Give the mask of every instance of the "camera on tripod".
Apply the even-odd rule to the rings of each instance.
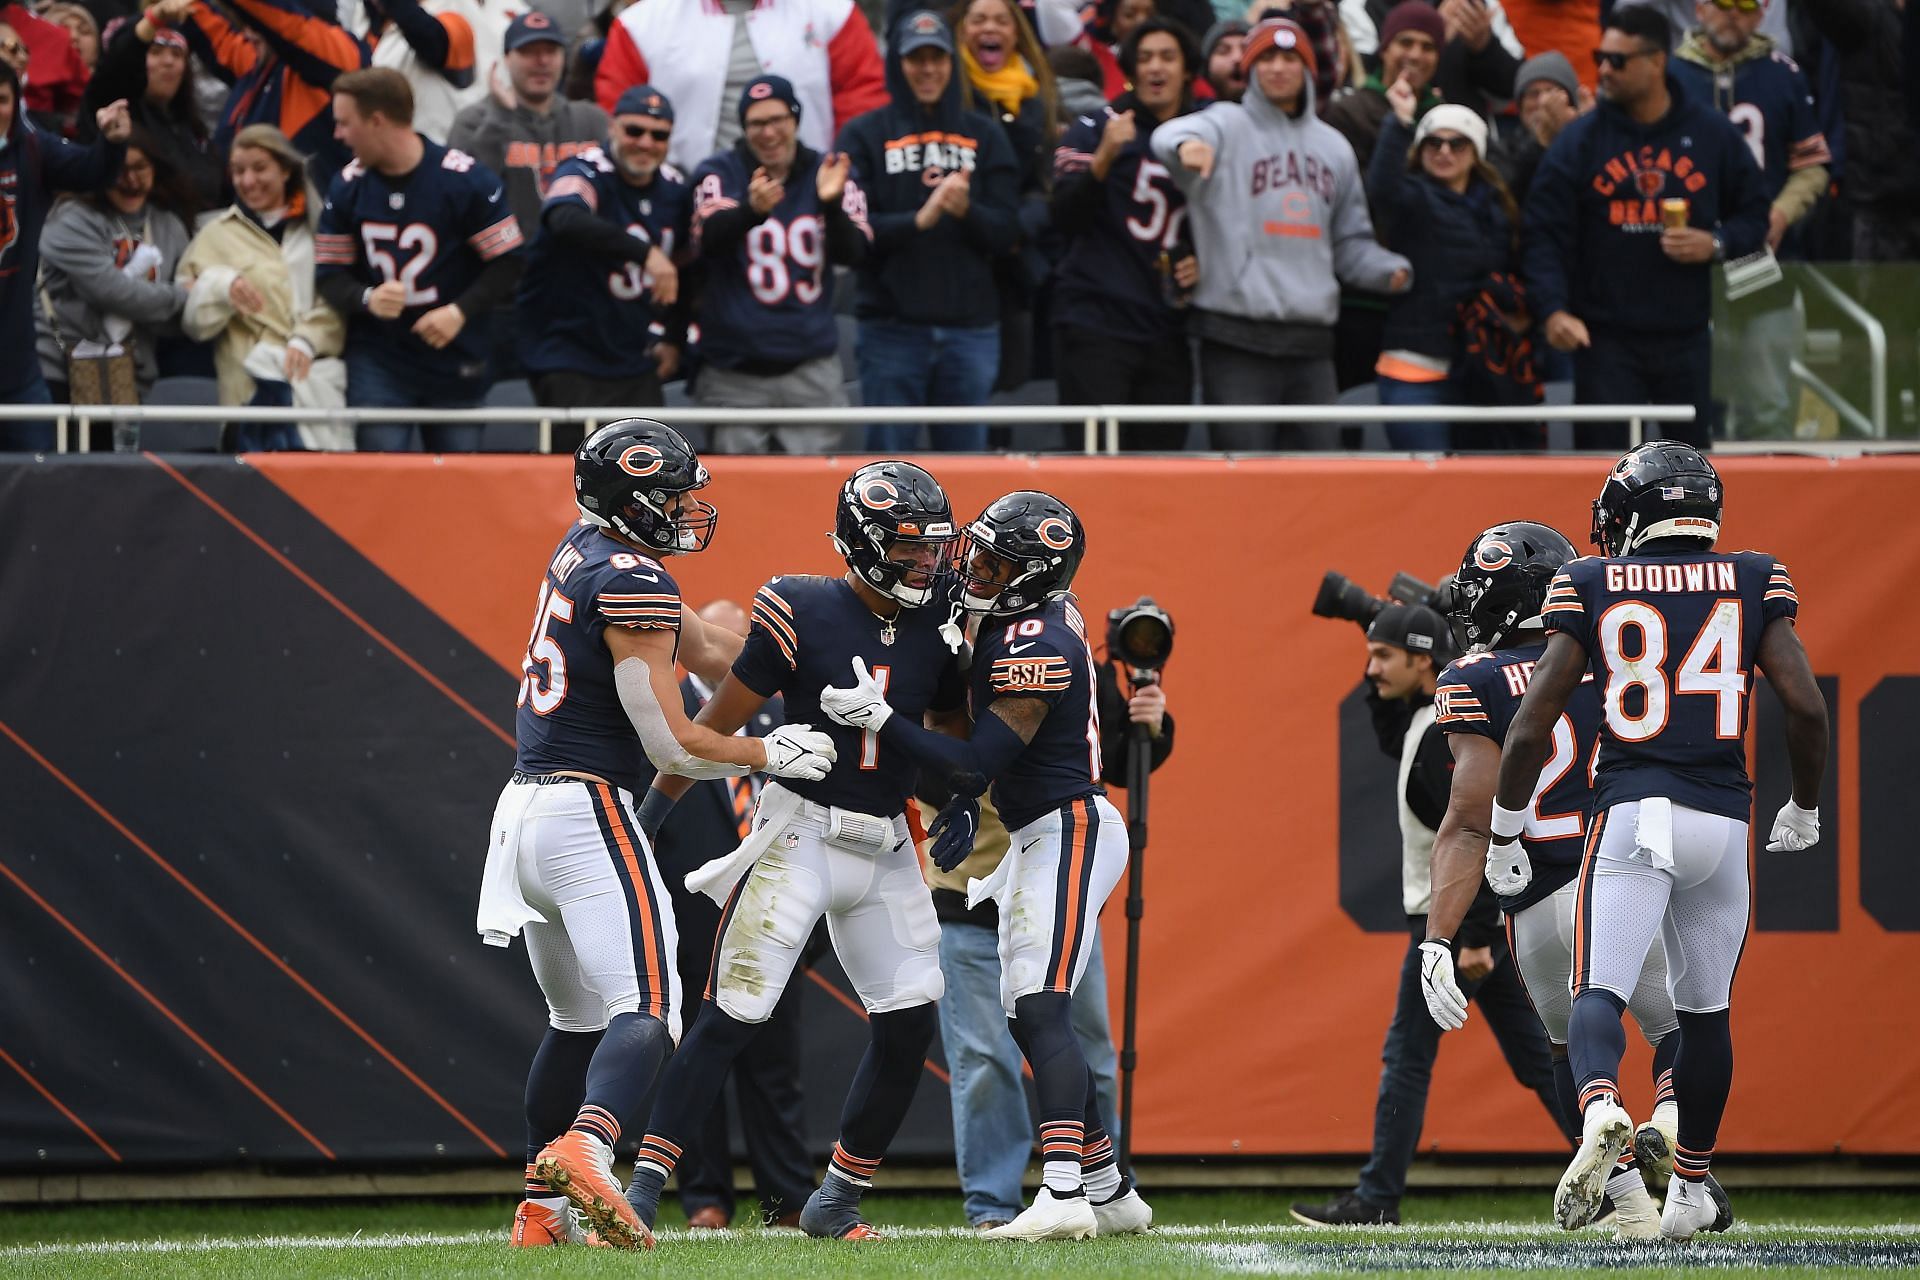
[[[1328,570],[1322,580],[1311,608],[1313,615],[1353,621],[1365,632],[1379,612],[1391,602],[1426,606],[1447,617],[1451,601],[1453,580],[1450,574],[1437,587],[1405,572],[1396,572],[1384,598],[1375,596],[1339,572]]]
[[[1130,679],[1136,691],[1143,686],[1157,683],[1173,646],[1174,627],[1172,617],[1149,596],[1142,596],[1133,604],[1114,609],[1109,613],[1106,640],[1107,652],[1128,665]]]

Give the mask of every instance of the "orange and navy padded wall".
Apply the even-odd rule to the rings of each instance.
[[[519,1160],[521,1082],[545,1014],[521,953],[483,947],[471,927],[489,814],[510,765],[514,690],[543,565],[572,514],[567,459],[260,456],[236,459],[86,458],[0,464],[0,1018],[0,1171],[123,1165]],[[1268,461],[932,458],[963,516],[1009,488],[1046,487],[1077,507],[1090,534],[1079,590],[1090,618],[1147,593],[1173,612],[1179,632],[1165,687],[1179,727],[1177,752],[1155,777],[1146,886],[1135,1151],[1145,1154],[1273,1155],[1364,1151],[1404,939],[1390,761],[1375,746],[1359,697],[1361,632],[1307,612],[1322,572],[1336,568],[1378,592],[1397,569],[1437,581],[1477,530],[1499,519],[1543,519],[1582,545],[1604,467],[1592,460]],[[1920,458],[1728,459],[1725,546],[1766,549],[1790,567],[1801,602],[1800,630],[1835,713],[1821,847],[1801,856],[1755,853],[1755,920],[1736,986],[1737,1079],[1720,1149],[1748,1153],[1920,1154],[1920,998],[1901,976],[1920,970],[1920,875],[1908,741],[1920,709],[1920,526]],[[713,458],[720,526],[712,549],[673,567],[690,601],[747,597],[771,574],[838,569],[826,532],[848,460]],[[1422,1150],[1551,1153],[1559,1142],[1476,1018],[1442,1045]],[[865,1032],[830,957],[804,982],[809,1129],[823,1151]],[[944,1067],[936,1047],[898,1150],[934,1160],[952,1150]],[[1777,706],[1762,683],[1754,698],[1756,807],[1764,824],[1787,794]],[[1117,892],[1104,918],[1117,1032],[1125,922]],[[1646,1049],[1633,1036],[1625,1081],[1645,1081]]]

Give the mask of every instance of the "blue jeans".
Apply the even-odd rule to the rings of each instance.
[[[942,1041],[949,1070],[956,1154],[968,1222],[1012,1219],[1022,1208],[1022,1178],[1031,1154],[1034,1131],[1023,1075],[1023,1057],[1009,1030],[1000,995],[1000,970],[996,931],[980,925],[943,921],[939,958],[947,989],[938,1004]],[[1098,932],[1092,955],[1072,1002],[1074,1030],[1096,1079],[1103,1121],[1116,1140],[1114,1089],[1117,1058],[1108,1029],[1105,966]]]
[[[58,443],[55,425],[52,421],[18,420],[0,423],[0,452],[52,452]],[[0,397],[0,403],[23,404],[53,404],[51,393],[38,366],[37,359],[29,349],[28,354],[30,380]]]
[[[856,357],[865,406],[969,406],[986,404],[998,373],[1000,342],[998,323],[977,327],[944,327],[885,320],[861,319],[857,326]],[[920,447],[922,424],[878,424],[867,427],[866,447],[881,453],[910,452]],[[941,425],[930,429],[930,448],[940,451],[985,451],[988,431],[984,424]]]
[[[1451,379],[1443,379],[1430,382],[1408,382],[1380,374],[1377,384],[1381,404],[1397,406],[1432,406],[1456,403]],[[1451,441],[1449,424],[1444,421],[1386,423],[1385,430],[1391,447],[1397,451],[1446,452]]]
[[[378,361],[351,351],[348,356],[348,401],[351,406],[371,408],[470,408],[479,406],[486,390],[483,382],[464,378],[434,378],[391,368]],[[470,452],[478,450],[483,428],[478,424],[440,424],[420,424],[420,434],[429,453]],[[360,423],[356,428],[356,445],[361,452],[418,450],[413,441],[414,423],[390,423]]]

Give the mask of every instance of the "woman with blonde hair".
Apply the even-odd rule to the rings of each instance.
[[[229,153],[228,171],[238,199],[197,233],[178,267],[178,280],[192,283],[181,326],[196,341],[216,340],[215,367],[222,404],[335,408],[345,405],[344,323],[315,291],[314,227],[319,203],[307,185],[305,160],[280,130],[265,123],[240,129]],[[350,425],[315,423],[240,425],[231,444],[235,450],[287,449],[351,450],[354,436]]]

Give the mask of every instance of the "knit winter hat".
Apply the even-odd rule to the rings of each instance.
[[[1558,51],[1548,51],[1531,57],[1522,63],[1516,75],[1513,96],[1517,100],[1524,97],[1527,89],[1533,82],[1546,81],[1563,88],[1571,101],[1577,101],[1579,84],[1574,68],[1568,58]]]
[[[1484,119],[1470,108],[1456,104],[1441,104],[1433,107],[1420,118],[1415,135],[1416,146],[1436,130],[1447,130],[1463,135],[1471,141],[1479,159],[1486,159],[1488,140],[1488,127]]]
[[[1426,34],[1438,48],[1446,43],[1445,24],[1437,10],[1428,0],[1404,0],[1387,13],[1380,31],[1379,44],[1383,49],[1398,35],[1410,30]]]
[[[1252,28],[1241,56],[1242,71],[1250,76],[1259,57],[1269,50],[1277,48],[1294,52],[1301,57],[1309,73],[1317,75],[1317,60],[1311,40],[1299,24],[1288,18],[1271,18],[1262,21]]]

